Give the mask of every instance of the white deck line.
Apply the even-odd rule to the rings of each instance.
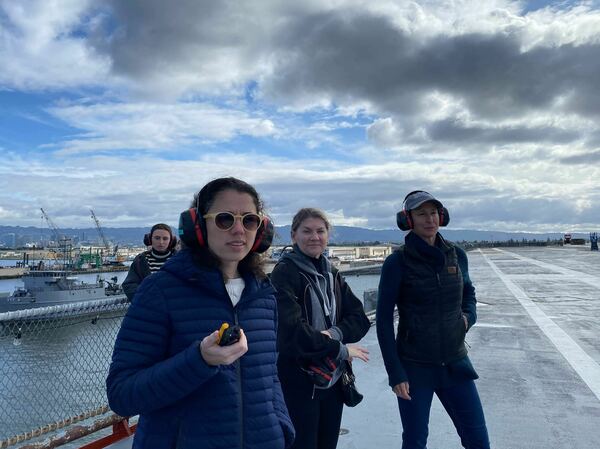
[[[587,385],[597,398],[600,400],[600,365],[596,362],[563,330],[546,315],[527,295],[522,289],[509,279],[483,251],[479,250],[483,257],[490,266],[524,308],[530,316]],[[522,258],[529,262],[539,262],[532,259]],[[518,255],[505,251],[501,251],[516,256]],[[566,270],[572,273],[573,270]]]
[[[552,264],[525,257],[515,253],[497,248],[494,248],[496,251],[507,254],[518,259],[538,266],[570,277],[575,278],[579,281],[586,283],[596,288],[600,288],[600,278],[586,273],[562,267]]]

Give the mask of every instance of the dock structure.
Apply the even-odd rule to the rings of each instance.
[[[362,265],[352,266],[340,266],[340,272],[344,275],[360,275],[375,274],[380,275],[383,263],[381,262],[379,263],[371,263]]]
[[[25,272],[26,272],[27,268],[21,267],[5,267],[1,269],[0,270],[0,280],[3,279],[14,279],[22,277]]]

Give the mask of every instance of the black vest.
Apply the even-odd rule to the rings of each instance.
[[[400,293],[397,303],[400,318],[398,326],[397,348],[399,356],[405,360],[439,365],[443,365],[465,357],[467,353],[464,343],[466,330],[462,314],[463,280],[456,253],[453,245],[439,237],[437,246],[445,256],[445,262],[442,269],[438,272],[430,257],[424,256],[408,239],[403,251],[404,259]]]

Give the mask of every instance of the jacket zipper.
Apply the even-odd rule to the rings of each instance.
[[[306,286],[304,290],[303,298],[303,302],[305,313],[306,320],[310,323],[311,319],[308,314],[307,303],[307,291],[310,287],[310,281]],[[312,390],[312,394],[311,399],[314,400],[316,391],[316,387],[313,383]]]
[[[182,417],[179,417],[178,426],[177,437],[175,443],[176,444],[172,447],[175,449],[177,449],[179,448],[181,443],[182,429],[183,424],[182,423]]]
[[[303,296],[303,303],[305,311],[305,315],[307,322],[309,322],[310,324],[311,318],[312,317],[309,317],[307,306],[307,291],[309,288],[309,284],[306,285]]]
[[[238,358],[235,362],[236,368],[237,380],[239,395],[239,402],[240,406],[239,409],[240,431],[240,449],[244,449],[244,428],[243,405],[242,377],[241,360]],[[234,324],[239,325],[238,315],[235,306],[234,309]]]
[[[438,287],[438,302],[437,300],[438,318],[439,340],[441,361],[441,365],[445,367],[445,354],[443,338],[442,339],[443,331],[443,325],[442,302],[443,296],[442,292],[442,288],[440,276],[438,272],[436,272],[436,275]]]
[[[336,325],[341,320],[342,306],[341,285],[340,274],[338,270],[334,278],[333,294],[334,292],[334,300],[336,303]],[[338,297],[338,289],[339,291],[339,300]]]

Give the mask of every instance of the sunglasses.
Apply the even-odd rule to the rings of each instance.
[[[255,231],[262,225],[262,218],[260,215],[253,213],[247,213],[239,216],[229,212],[220,212],[218,213],[209,213],[202,216],[206,219],[211,218],[215,220],[215,225],[221,230],[226,231],[231,229],[234,225],[236,219],[240,219],[243,227],[247,231]]]

